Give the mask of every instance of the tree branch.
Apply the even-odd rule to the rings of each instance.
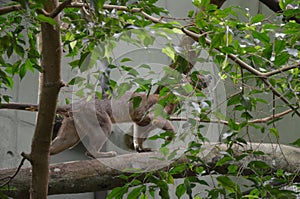
[[[7,185],[16,177],[23,165],[26,159],[26,158],[23,157],[20,163],[15,172],[12,176],[7,176],[3,178],[0,179],[0,181],[4,181],[4,180],[8,179],[7,181],[2,184],[0,184],[0,188],[1,188]]]
[[[55,18],[61,11],[69,5],[71,4],[72,0],[66,0],[62,3],[60,3],[58,7],[49,14],[49,17]]]
[[[284,116],[285,115],[286,115],[294,111],[293,109],[289,109],[287,110],[282,112],[274,115],[268,116],[270,117],[261,118],[250,120],[249,119],[248,123],[266,123],[270,121]]]
[[[286,66],[275,70],[269,72],[263,73],[265,77],[269,77],[274,75],[277,74],[281,73],[282,72],[290,70],[296,68],[300,69],[300,63],[296,63],[296,64],[290,66]]]
[[[151,20],[152,17],[146,13],[141,10],[143,9],[138,8],[134,8],[129,10],[126,6],[121,6],[104,4],[103,8],[109,10],[115,9],[119,10],[135,12],[141,12],[145,17],[146,18],[152,21],[154,21],[157,19]],[[71,3],[71,5],[69,5],[69,0],[65,1],[58,6],[61,7],[54,12],[49,14],[45,13],[47,12],[41,12],[48,16],[54,17],[59,13],[66,7],[75,7],[80,8],[84,6],[84,3]],[[282,12],[281,8],[279,6],[279,1],[277,0],[258,0],[263,3],[273,11],[276,12]],[[0,15],[6,14],[10,12],[22,10],[23,9],[21,5],[11,5],[13,6],[8,6],[0,8]],[[211,0],[211,4],[217,5],[219,9],[226,1],[227,0],[225,0]],[[292,18],[298,23],[300,23],[300,19],[298,18]],[[158,21],[154,23],[158,23],[160,21]],[[293,6],[292,8],[289,9],[293,9]]]
[[[300,117],[300,112],[296,109],[299,109],[299,107],[295,107],[290,103],[288,99],[287,99],[273,87],[267,78],[266,74],[259,71],[249,65],[236,56],[232,54],[227,54],[230,59],[234,62],[238,64],[241,68],[245,69],[251,73],[255,75],[262,80],[267,87],[288,106]],[[196,41],[198,41],[201,36],[201,35],[198,34],[188,30],[189,29],[183,28],[182,27],[182,31],[186,34],[192,38]],[[205,38],[206,43],[210,46],[211,42],[209,39]],[[218,48],[213,48],[216,50],[221,52],[222,51]],[[281,69],[277,70],[275,74],[281,72],[280,70]],[[295,64],[294,67],[299,67],[299,64]],[[285,67],[286,71],[287,70],[286,68],[288,67]]]
[[[287,110],[277,114],[262,118],[255,119],[247,121],[249,123],[255,124],[256,123],[266,123],[270,121],[284,116],[294,111],[293,109],[289,109]],[[199,122],[208,123],[212,123],[228,125],[229,123],[228,121],[224,120],[210,120],[194,118],[193,119]],[[170,116],[170,120],[175,121],[187,121],[188,119],[189,118],[180,117],[176,117],[172,116],[171,118]],[[239,124],[238,121],[237,124]]]
[[[32,104],[12,103],[8,103],[10,104],[2,103],[4,104],[0,104],[0,109],[1,109],[22,110],[34,112],[37,112],[38,110],[38,105]],[[248,123],[265,123],[271,121],[271,120],[279,118],[292,112],[293,112],[293,109],[289,109],[280,113],[263,118],[253,119],[254,120],[249,120]],[[199,122],[223,124],[228,125],[228,121],[224,120],[209,120],[193,118]],[[58,106],[56,112],[56,113],[61,114],[67,113],[70,110],[68,106]],[[172,116],[171,115],[170,120],[175,121],[186,121],[189,119],[182,117],[178,117]]]
[[[10,6],[0,7],[0,15],[2,15],[15,11],[19,11],[23,10],[23,7],[20,5],[12,5]]]
[[[184,155],[174,162],[157,160],[161,155],[157,152],[149,153],[138,153],[121,155],[116,157],[94,160],[78,161],[55,164],[50,166],[50,173],[51,178],[49,184],[49,195],[56,194],[77,193],[109,190],[126,184],[125,180],[119,177],[121,175],[131,176],[130,171],[139,171],[142,179],[147,173],[159,170],[167,170],[171,168],[173,164],[188,163],[189,161]],[[268,164],[273,171],[280,169],[296,175],[295,181],[299,181],[299,174],[295,173],[299,169],[300,161],[300,149],[286,145],[251,143],[247,145],[233,145],[233,156],[237,156],[248,151],[262,151],[266,155],[250,155],[236,163],[244,173],[240,175],[250,174],[251,170],[247,166],[250,161],[258,160],[262,160]],[[204,161],[193,165],[196,167],[203,166],[208,172],[212,171],[216,171],[220,173],[227,173],[227,165],[217,167],[216,164],[223,156],[227,148],[226,144],[213,143],[213,144],[203,144],[203,152],[198,156]],[[15,178],[11,181],[10,185],[17,188],[13,190],[3,192],[11,197],[24,194],[23,196],[28,193],[31,174],[30,168],[23,168]],[[4,169],[0,171],[0,179],[11,173],[14,173],[15,169]],[[190,175],[195,175],[190,169],[185,172],[181,172]],[[176,178],[180,178],[185,177],[182,175],[177,175]]]

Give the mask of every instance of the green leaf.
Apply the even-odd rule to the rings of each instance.
[[[169,148],[165,147],[161,147],[159,150],[160,152],[163,156],[167,156],[169,153]]]
[[[31,59],[27,59],[24,64],[26,69],[31,70],[29,71],[34,72],[34,67],[33,66],[34,64],[29,60]]]
[[[233,158],[229,156],[225,156],[219,160],[216,165],[217,166],[221,166],[233,160]]]
[[[175,174],[182,173],[184,170],[185,172],[186,166],[185,164],[179,164],[181,165],[177,165],[172,168],[169,172],[171,174]]]
[[[237,192],[236,191],[238,187],[238,185],[232,181],[229,177],[225,176],[218,176],[217,179],[218,182],[227,190],[231,193]]]
[[[291,144],[295,146],[300,147],[300,138],[295,141],[289,144]]]
[[[248,166],[251,168],[256,170],[257,169],[261,169],[261,170],[265,169],[269,169],[270,167],[269,165],[262,161],[252,161],[250,162],[249,162]]]
[[[175,185],[175,182],[173,176],[168,173],[166,173],[167,175],[167,180],[166,178],[167,183]]]
[[[79,67],[80,60],[76,60],[69,62],[69,64],[72,68],[73,69],[77,67]]]
[[[202,175],[205,171],[203,167],[196,167],[195,171],[199,174]]]
[[[192,93],[194,89],[192,85],[190,84],[185,84],[183,85],[182,86],[182,87],[185,91],[187,93]]]
[[[227,106],[236,105],[234,104],[239,104],[240,103],[241,95],[239,94],[237,95],[235,95],[230,98],[227,103]]]
[[[58,25],[55,19],[54,19],[50,17],[48,17],[42,14],[38,14],[36,19],[40,21],[41,22],[49,23],[51,25]]]
[[[7,87],[9,87],[11,89],[13,88],[14,82],[12,78],[13,77],[8,76],[2,71],[0,69],[0,84],[1,82],[1,78],[3,82]]]
[[[280,0],[279,3],[279,5],[282,10],[286,10],[286,6],[289,4],[293,3],[295,1],[293,0]]]
[[[194,10],[190,10],[188,13],[188,17],[191,18],[194,16],[194,12],[196,12]]]
[[[192,186],[189,180],[189,178],[185,178],[184,181],[184,183],[187,195],[190,197],[188,198],[192,198]]]
[[[265,49],[263,51],[262,56],[267,59],[271,59],[273,50],[273,46],[274,45],[271,44],[267,45]]]
[[[132,67],[127,66],[123,65],[122,64],[121,68],[126,71],[129,72],[127,73],[135,77],[139,75],[139,72]]]
[[[128,62],[133,60],[129,58],[124,58],[119,62]]]
[[[201,4],[201,0],[193,0],[192,3],[193,3],[195,7],[199,8]]]
[[[138,199],[140,195],[144,192],[145,192],[146,188],[144,185],[136,188],[135,188],[129,192],[128,196],[127,197],[131,199]]]
[[[122,199],[124,194],[128,192],[128,186],[124,186],[122,187],[118,187],[114,188],[106,198],[107,199],[114,199],[112,198],[118,199]]]
[[[175,61],[175,53],[174,49],[173,49],[170,47],[166,47],[162,49],[163,54],[164,53],[174,61]]]
[[[139,107],[142,100],[142,97],[140,96],[136,96],[132,98],[133,106],[133,110],[134,110]]]
[[[6,51],[6,53],[8,57],[9,58],[10,58],[13,52],[13,47],[11,46],[9,46]]]
[[[74,77],[73,79],[69,81],[68,85],[74,85],[82,82],[86,80],[85,78],[81,77]]]
[[[19,75],[21,80],[22,80],[24,76],[25,76],[27,71],[26,68],[25,64],[22,64],[19,70]]]
[[[78,63],[79,64],[80,72],[83,72],[89,69],[93,66],[91,59],[92,59],[92,54],[91,52],[87,52],[82,54],[81,55],[80,59]]]
[[[275,43],[275,49],[274,50],[276,54],[279,54],[284,48],[285,50],[286,45],[286,41],[282,40],[276,40]]]
[[[71,49],[73,50],[77,44],[77,40],[73,40],[75,41],[70,42],[70,44],[69,44]]]
[[[17,54],[22,58],[24,57],[25,53],[25,51],[23,47],[17,44],[15,46],[14,44],[14,49]]]
[[[176,192],[175,192],[178,199],[180,199],[185,193],[186,192],[186,188],[184,184],[179,184],[176,188]]]
[[[127,83],[121,83],[118,88],[117,93],[117,98],[119,98],[124,95],[127,91],[129,91],[132,86],[131,84]]]
[[[264,20],[264,15],[262,14],[259,14],[255,15],[255,16],[251,18],[251,22],[252,24],[260,22],[263,20]]]
[[[151,67],[149,65],[145,64],[141,64],[139,67],[139,68],[143,68],[151,70]]]
[[[229,165],[227,169],[228,169],[228,173],[231,174],[237,174],[238,168],[238,166],[236,165]]]
[[[99,9],[102,9],[104,4],[106,0],[96,0],[97,4]]]
[[[274,128],[270,128],[270,133],[272,134],[277,138],[279,138],[279,133],[278,129]]]
[[[269,44],[270,40],[269,35],[268,37],[267,33],[263,32],[264,33],[258,32],[253,30],[252,32],[252,36],[260,41],[265,44]]]
[[[252,110],[252,106],[251,99],[249,97],[245,96],[241,96],[240,103],[241,101],[241,103],[245,108],[247,110],[251,111]]]
[[[248,112],[243,112],[241,115],[241,117],[247,119],[248,120],[253,118],[253,116]]]
[[[147,195],[143,193],[142,194],[140,198],[141,199],[148,199],[148,195]]]
[[[277,66],[282,66],[282,65],[286,64],[289,59],[290,55],[286,52],[283,52],[281,53],[275,57],[274,64]]]
[[[9,102],[11,98],[11,96],[6,95],[2,95],[2,97],[6,103],[10,103]],[[1,97],[0,99],[0,103],[1,103]],[[1,106],[2,105],[0,105],[0,106]]]
[[[279,3],[280,8],[283,10],[285,9],[285,7],[284,0],[280,0]]]
[[[159,192],[159,196],[160,194],[161,198],[165,199],[169,199],[170,197],[169,193],[169,189],[168,184],[164,181],[158,181],[160,182],[156,185],[158,185],[160,189]]]
[[[211,41],[211,48],[218,48],[223,45],[224,41],[224,38],[226,38],[225,32],[223,32],[215,34]]]

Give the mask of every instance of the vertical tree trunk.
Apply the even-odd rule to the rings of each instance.
[[[42,45],[42,59],[41,63],[42,67],[41,94],[40,92],[39,109],[37,123],[32,142],[31,151],[29,157],[32,167],[32,178],[30,196],[33,199],[46,199],[48,192],[49,162],[49,149],[51,141],[52,131],[54,118],[55,116],[57,99],[61,85],[61,41],[59,27],[59,16],[55,18],[58,23],[56,27],[47,23],[41,23]],[[49,13],[58,6],[58,0],[45,1],[44,9]]]

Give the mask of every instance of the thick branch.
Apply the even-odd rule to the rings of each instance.
[[[162,161],[157,159],[160,155],[154,152],[149,153],[140,153],[120,155],[120,156],[95,160],[79,161],[55,164],[51,165],[50,170],[49,194],[77,193],[97,191],[110,190],[116,187],[124,185],[127,182],[117,176],[121,174],[130,175],[129,171],[142,171],[141,177],[148,172],[153,171],[171,168],[173,164],[188,162],[187,158],[183,156],[174,162]],[[251,172],[247,166],[250,161],[257,160],[265,161],[274,170],[281,169],[288,172],[293,173],[298,171],[300,163],[300,149],[285,145],[253,143],[245,146],[236,145],[232,148],[235,155],[239,155],[249,150],[258,150],[262,151],[266,154],[261,156],[250,155],[237,163],[241,171],[247,172]],[[205,164],[200,163],[194,166],[204,166],[208,171],[213,170],[223,173],[227,171],[226,166],[220,167],[216,167],[216,163],[223,157],[223,153],[228,147],[224,144],[216,144],[210,145],[206,144],[203,148],[204,150],[201,157]],[[10,196],[15,196],[28,193],[29,183],[31,176],[30,168],[25,168],[12,180],[10,185],[18,189],[5,192]],[[4,169],[0,171],[0,179],[12,173],[14,173],[15,169]],[[193,175],[192,171],[187,171],[188,175]],[[297,172],[295,181],[299,180]],[[174,177],[184,177],[182,175]]]
[[[0,15],[6,14],[14,11],[18,11],[23,10],[22,6],[20,5],[12,5],[10,6],[0,7]]]
[[[35,112],[37,112],[39,110],[39,106],[35,104],[17,103],[4,103],[0,104],[0,109],[20,110]],[[58,106],[56,109],[56,113],[65,115],[63,114],[67,112],[72,108],[70,106],[66,105],[64,106]]]

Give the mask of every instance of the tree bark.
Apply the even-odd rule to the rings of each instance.
[[[52,134],[53,123],[56,111],[56,105],[59,91],[61,87],[61,38],[59,28],[59,19],[57,16],[56,20],[58,24],[54,26],[47,23],[41,23],[42,47],[42,59],[41,63],[42,69],[41,91],[39,103],[37,122],[31,146],[31,153],[27,157],[31,163],[32,167],[32,177],[30,193],[30,198],[35,199],[46,199],[48,194],[49,163],[49,150]],[[44,9],[48,12],[50,12],[57,7],[59,2],[55,0],[45,1]]]
[[[130,175],[130,169],[138,169],[142,172],[140,178],[143,178],[148,171],[165,170],[172,167],[173,164],[188,162],[188,159],[183,155],[174,162],[157,160],[161,155],[155,151],[149,153],[140,153],[120,155],[116,157],[69,162],[50,165],[49,195],[54,194],[78,193],[109,190],[126,184],[125,180],[118,177],[121,174],[126,175]],[[261,160],[269,164],[273,171],[280,169],[292,173],[296,172],[299,168],[300,162],[300,149],[291,146],[272,144],[250,143],[247,145],[235,145],[233,148],[234,155],[240,155],[248,150],[261,151],[266,155],[250,155],[236,163],[243,172],[241,175],[251,172],[247,165],[250,161],[257,160]],[[223,174],[227,173],[227,165],[216,167],[216,163],[223,157],[224,152],[227,148],[226,144],[203,145],[205,149],[202,153],[202,159],[205,164],[200,163],[194,166],[202,166],[208,170],[213,170]],[[10,185],[17,188],[4,193],[11,197],[16,197],[28,193],[29,183],[31,176],[30,168],[23,168],[16,177],[11,181]],[[14,173],[15,169],[4,169],[0,171],[0,179]],[[186,171],[187,175],[195,175],[192,171]],[[295,181],[299,181],[299,174],[295,177]],[[185,176],[179,175],[173,177],[180,178]]]

